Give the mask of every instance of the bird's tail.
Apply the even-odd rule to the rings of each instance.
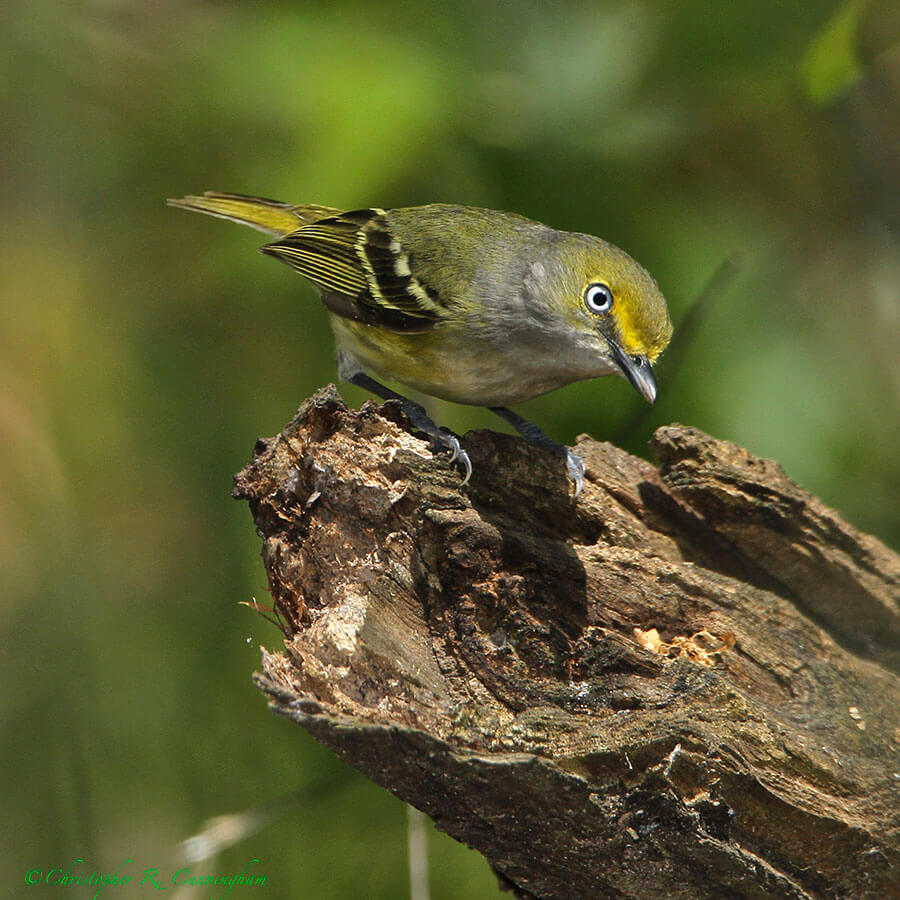
[[[284,236],[303,226],[340,213],[338,209],[317,205],[295,205],[267,199],[230,193],[206,192],[202,195],[189,195],[179,199],[170,199],[166,202],[172,206],[199,212],[229,220],[252,227],[271,235]]]

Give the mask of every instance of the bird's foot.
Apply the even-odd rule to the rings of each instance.
[[[406,401],[403,408],[413,427],[425,433],[434,445],[441,449],[445,449],[450,451],[449,463],[458,462],[465,474],[460,486],[466,485],[472,476],[473,468],[469,455],[463,448],[458,437],[444,428],[438,427],[428,416],[423,407],[411,401]]]
[[[416,429],[425,433],[433,443],[451,451],[450,463],[458,460],[465,474],[461,486],[467,484],[473,472],[471,461],[467,453],[462,447],[458,438],[451,433],[437,426],[422,406],[393,391],[361,371],[347,372],[343,377],[349,382],[370,391],[382,399],[398,401],[410,423]]]
[[[585,464],[582,458],[565,447],[566,455],[567,474],[574,484],[574,497],[577,499],[583,489],[585,473]]]
[[[491,411],[512,425],[525,440],[550,452],[559,457],[565,459],[568,476],[574,485],[574,496],[576,500],[583,488],[585,473],[585,465],[582,459],[563,445],[546,436],[539,428],[505,407],[491,407]]]
[[[458,462],[463,469],[465,474],[461,486],[467,485],[472,475],[473,469],[469,455],[462,447],[458,438],[454,435],[446,432],[442,432],[443,436],[434,439],[446,447],[451,450],[450,462]]]

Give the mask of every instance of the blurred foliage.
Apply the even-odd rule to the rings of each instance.
[[[867,6],[866,0],[847,0],[821,30],[809,47],[801,62],[800,72],[808,95],[813,102],[824,103],[831,102],[859,79],[862,73],[857,56],[857,40],[860,15]]]
[[[195,0],[33,0],[0,5],[1,219],[0,290],[0,557],[5,658],[2,761],[8,774],[2,824],[14,847],[2,860],[4,883],[19,884],[25,870],[85,857],[91,867],[167,865],[174,846],[210,816],[255,806],[305,785],[324,784],[287,817],[220,856],[208,868],[228,872],[259,856],[271,897],[401,897],[407,890],[403,804],[345,768],[292,725],[273,719],[248,681],[261,644],[278,648],[280,634],[237,602],[266,593],[249,511],[229,499],[230,476],[248,459],[256,435],[276,433],[302,399],[335,376],[327,324],[312,292],[286,269],[255,253],[258,235],[165,208],[163,198],[212,188],[351,207],[453,201],[514,210],[565,229],[594,232],[626,248],[656,274],[678,322],[719,262],[738,249],[746,261],[737,283],[710,305],[671,380],[661,366],[661,400],[626,437],[626,447],[642,453],[653,427],[674,418],[778,459],[790,474],[864,528],[897,545],[900,226],[900,15],[887,0],[790,4],[759,0],[571,4],[567,2],[226,3]],[[556,438],[618,435],[640,404],[624,380],[577,384],[521,409]],[[435,832],[430,840],[434,898],[493,896],[493,879],[480,857]],[[434,416],[455,429],[501,426],[489,413],[434,402]]]

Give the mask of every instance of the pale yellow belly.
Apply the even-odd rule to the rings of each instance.
[[[564,366],[537,365],[534,354],[520,348],[491,346],[462,339],[458,331],[452,327],[441,327],[421,334],[398,334],[331,315],[331,323],[338,346],[353,357],[368,374],[397,381],[428,395],[463,404],[486,406],[505,406],[521,402],[551,391],[580,378],[604,374],[603,370],[586,374],[572,371]]]

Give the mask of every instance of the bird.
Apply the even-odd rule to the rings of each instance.
[[[582,380],[609,375],[624,377],[652,405],[658,393],[652,367],[671,339],[672,326],[665,299],[654,278],[623,250],[593,235],[558,230],[514,213],[446,203],[384,209],[375,207],[347,210],[315,204],[294,204],[246,195],[209,191],[166,201],[171,205],[249,226],[276,238],[259,249],[291,267],[315,286],[328,315],[336,343],[338,376],[382,399],[399,401],[412,426],[446,449],[464,470],[463,486],[472,475],[472,463],[455,435],[437,426],[423,407],[384,385],[378,378],[396,381],[431,397],[491,409],[530,442],[563,459],[577,499],[584,483],[584,460],[507,407]]]

